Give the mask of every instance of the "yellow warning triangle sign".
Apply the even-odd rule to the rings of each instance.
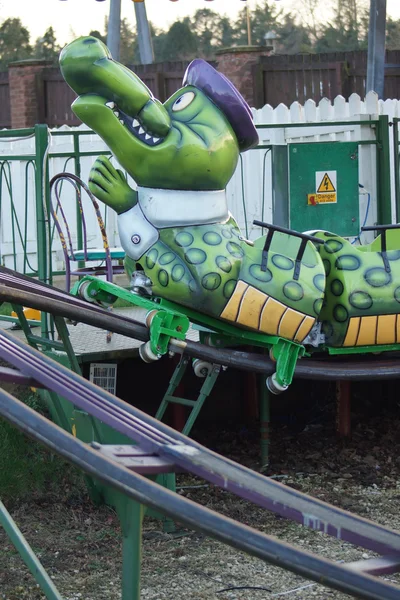
[[[319,186],[317,190],[317,193],[323,193],[336,192],[336,190],[328,174],[329,173],[325,173]]]

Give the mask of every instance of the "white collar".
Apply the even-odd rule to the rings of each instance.
[[[158,229],[177,226],[208,224],[226,221],[229,217],[226,194],[226,190],[206,191],[177,190],[169,189],[157,189],[138,186],[138,198],[140,207],[147,220]]]

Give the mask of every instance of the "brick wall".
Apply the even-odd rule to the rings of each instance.
[[[20,128],[31,127],[40,122],[40,115],[38,95],[37,77],[43,69],[51,63],[45,60],[34,59],[16,62],[9,64],[9,89],[10,93],[11,125],[12,128]]]
[[[41,73],[51,64],[48,60],[30,59],[9,64],[9,85],[11,116],[11,127],[16,129],[30,127],[43,121],[44,114],[43,107],[44,99]],[[252,71],[252,67],[259,62],[259,56],[269,56],[272,48],[264,47],[242,46],[219,50],[217,54],[217,69],[227,76],[233,83],[251,106],[257,106],[255,95],[255,89]]]
[[[236,87],[251,107],[257,106],[255,95],[255,88],[253,78],[252,67],[259,62],[259,56],[270,56],[272,52],[272,47],[248,46],[241,46],[237,47],[228,48],[217,51],[217,69],[225,75]]]

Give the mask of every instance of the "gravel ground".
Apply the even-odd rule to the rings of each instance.
[[[278,477],[281,482],[359,515],[400,531],[400,419],[396,408],[389,414],[362,420],[355,426],[351,440],[339,440],[327,426],[291,434],[286,428],[276,429],[273,433],[269,474]],[[204,536],[179,527],[174,534],[163,533],[160,521],[146,517],[144,524],[142,587],[142,598],[148,600],[252,600],[286,597],[297,600],[312,598],[343,599],[349,596],[327,589],[227,547]],[[121,549],[119,524],[114,511],[106,507],[94,507],[83,491],[64,482],[58,496],[39,495],[24,503],[14,502],[10,511],[66,600],[116,600],[121,598]],[[289,543],[335,561],[347,562],[372,557],[371,553],[305,528],[265,511],[191,476],[179,476],[177,484],[185,487],[178,492],[189,498]],[[3,531],[0,531],[0,599],[5,600],[38,600],[44,598]],[[199,433],[198,439],[221,452],[253,468],[257,468],[258,450],[255,432],[216,432]],[[386,578],[400,585],[400,575]]]

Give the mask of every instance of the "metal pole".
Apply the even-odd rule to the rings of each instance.
[[[250,17],[250,11],[248,2],[246,2],[246,9],[247,27],[247,31],[248,45],[251,46],[252,44],[251,28]]]
[[[154,62],[154,54],[149,24],[147,18],[145,3],[143,2],[136,2],[134,3],[137,26],[137,31],[141,64],[150,64]]]
[[[63,600],[46,571],[31,548],[2,502],[0,500],[0,523],[13,544],[48,600]]]
[[[107,45],[109,49],[114,60],[118,61],[120,52],[120,36],[121,14],[121,0],[110,0],[110,8],[108,25],[107,40]]]
[[[383,98],[384,90],[384,75],[385,53],[385,38],[386,16],[386,0],[370,0],[370,19],[368,39],[368,53],[367,76],[366,93],[372,90],[377,93],[379,98]]]

